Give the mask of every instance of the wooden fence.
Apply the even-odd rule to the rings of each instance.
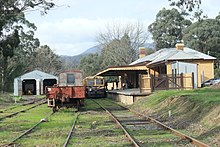
[[[193,89],[194,87],[194,73],[190,74],[182,74],[176,75],[178,74],[173,75],[169,75],[161,74],[157,76],[149,75],[139,75],[139,79],[140,93],[148,92],[152,92],[156,90],[161,90],[178,89]]]

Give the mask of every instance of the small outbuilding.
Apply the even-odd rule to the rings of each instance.
[[[34,71],[27,73],[18,77],[14,79],[14,96],[29,95],[40,95],[45,93],[45,87],[48,86],[52,86],[55,84],[57,84],[58,78],[58,77],[38,70],[34,70]]]

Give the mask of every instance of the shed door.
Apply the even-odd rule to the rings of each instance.
[[[172,65],[172,71],[174,68],[174,70],[176,69],[177,74],[182,74],[180,73],[187,74],[194,72],[194,85],[196,89],[198,86],[198,79],[197,68],[197,64],[182,62],[177,62],[173,64]]]

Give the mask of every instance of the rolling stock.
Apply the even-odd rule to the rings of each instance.
[[[86,90],[85,86],[83,85],[82,76],[82,72],[78,70],[70,70],[72,71],[67,71],[60,73],[58,83],[52,86],[48,87],[46,87],[46,96],[48,104],[48,107],[52,107],[53,109],[53,111],[57,111],[59,108],[64,107],[74,107],[78,109],[79,107],[83,105],[85,96]]]
[[[104,78],[100,76],[91,76],[89,77],[85,77],[87,78],[83,79],[84,86],[86,87],[86,97],[91,98],[97,98],[106,97],[106,91]]]

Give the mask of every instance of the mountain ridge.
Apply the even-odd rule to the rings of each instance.
[[[63,63],[65,67],[67,67],[76,68],[80,63],[80,61],[81,59],[89,54],[96,53],[101,53],[101,47],[100,49],[99,45],[95,45],[95,46],[89,48],[82,53],[78,55],[71,56],[65,55],[60,55],[61,62]],[[148,49],[150,49],[154,50],[155,48],[155,44],[153,43],[145,43],[144,47]]]

